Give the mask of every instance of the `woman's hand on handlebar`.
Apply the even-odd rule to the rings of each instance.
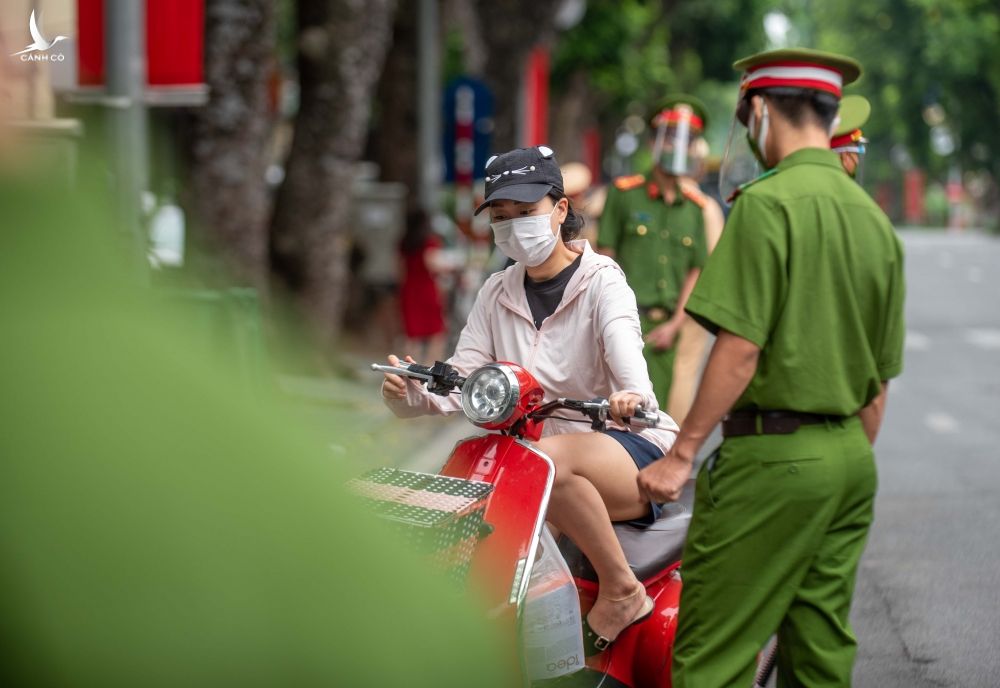
[[[611,394],[608,398],[610,416],[619,424],[624,425],[624,418],[634,416],[637,407],[643,402],[642,397],[636,393],[624,391],[620,391]]]
[[[393,400],[400,400],[407,398],[407,381],[402,377],[398,375],[389,373],[384,373],[384,379],[381,391],[383,398]],[[400,360],[394,355],[387,356],[389,365],[396,366],[400,365]],[[405,358],[405,362],[410,363],[416,362],[408,354]]]

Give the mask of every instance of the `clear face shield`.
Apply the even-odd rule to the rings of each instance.
[[[702,172],[706,153],[704,140],[696,134],[701,129],[692,122],[694,114],[692,108],[683,104],[679,104],[658,117],[655,138],[652,151],[653,162],[665,173],[677,176],[696,177]]]
[[[760,160],[760,151],[767,136],[768,120],[765,104],[763,120],[758,123],[755,119],[749,98],[741,97],[734,116],[720,166],[719,175],[719,187],[720,195],[727,205],[731,203],[731,198],[740,187],[758,177],[764,170]]]

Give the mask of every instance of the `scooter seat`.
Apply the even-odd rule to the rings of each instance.
[[[624,523],[612,524],[630,567],[641,582],[680,560],[691,516],[691,497],[694,481],[690,481],[681,500],[663,505],[659,518],[649,527],[640,527]],[[573,576],[585,580],[597,582],[597,576],[590,562],[578,547],[563,534],[558,540],[558,544]]]

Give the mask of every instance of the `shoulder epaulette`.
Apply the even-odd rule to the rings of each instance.
[[[778,168],[774,168],[765,172],[753,179],[743,184],[736,189],[727,200],[727,203],[731,204],[743,191],[763,180],[778,173]]]
[[[703,210],[708,203],[708,197],[699,189],[694,188],[681,185],[682,194],[700,208]]]
[[[627,191],[641,186],[645,181],[645,176],[641,174],[636,174],[634,175],[629,175],[616,178],[613,183],[616,188],[623,191]]]

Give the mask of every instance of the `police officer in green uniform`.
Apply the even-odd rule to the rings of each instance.
[[[735,63],[744,73],[737,113],[747,146],[767,171],[737,194],[725,231],[687,303],[688,313],[718,335],[692,409],[668,455],[640,472],[642,492],[654,499],[676,499],[689,476],[694,456],[721,418],[724,442],[702,467],[697,482],[694,513],[684,553],[684,582],[673,662],[674,688],[744,687],[751,684],[756,655],[771,635],[777,632],[779,686],[849,686],[856,643],[847,621],[856,573],[873,515],[876,473],[871,445],[881,424],[889,379],[901,373],[904,330],[903,251],[889,220],[844,170],[829,144],[842,86],[858,78],[861,66],[847,57],[803,49],[785,49],[760,54]]]
[[[860,182],[862,177],[863,163],[867,141],[864,137],[861,128],[866,122],[870,114],[871,106],[868,100],[859,95],[850,95],[842,97],[838,114],[838,123],[831,138],[830,146],[833,151],[838,154],[845,172]]]
[[[705,107],[692,96],[677,95],[664,100],[651,121],[654,135],[652,171],[645,173],[617,178],[609,191],[600,224],[597,250],[618,260],[636,296],[645,345],[644,352],[655,394],[662,408],[666,408],[673,374],[676,338],[685,319],[684,305],[706,261],[707,251],[699,193],[679,184],[679,177],[690,175],[703,148],[697,144],[707,121]]]

